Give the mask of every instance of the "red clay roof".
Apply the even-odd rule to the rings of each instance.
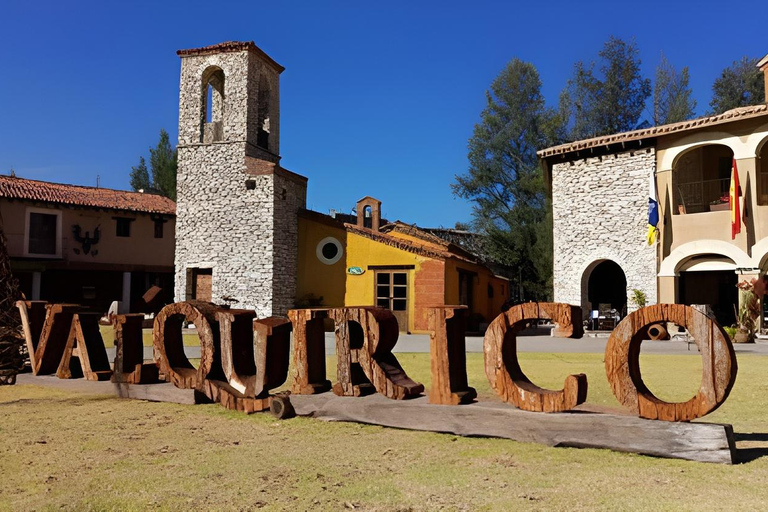
[[[742,107],[730,110],[718,115],[699,118],[681,122],[651,127],[643,129],[613,134],[582,140],[547,148],[536,153],[540,158],[544,158],[607,145],[617,143],[646,139],[709,126],[723,124],[734,121],[768,115],[768,105],[764,104]]]
[[[0,175],[0,198],[34,201],[84,207],[174,215],[176,211],[176,203],[168,198],[153,194],[101,188],[56,183],[33,180],[10,176]]]
[[[205,47],[178,50],[177,55],[181,57],[208,55],[219,53],[230,53],[250,50],[254,51],[274,66],[278,73],[282,73],[285,69],[256,45],[253,41],[246,42],[234,41],[228,41]]]

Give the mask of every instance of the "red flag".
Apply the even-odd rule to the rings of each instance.
[[[739,201],[739,185],[737,165],[734,157],[732,167],[732,174],[730,183],[729,204],[731,214],[732,234],[732,240],[735,239],[736,234],[741,232],[741,219]]]

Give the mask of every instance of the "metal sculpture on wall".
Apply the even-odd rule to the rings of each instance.
[[[86,255],[90,253],[94,257],[98,254],[98,250],[93,248],[100,240],[100,226],[98,226],[94,229],[94,233],[93,237],[90,236],[90,232],[86,230],[85,235],[82,235],[82,228],[78,225],[73,225],[72,231],[74,240],[81,245],[81,249],[73,248],[74,253],[79,255],[81,252]]]

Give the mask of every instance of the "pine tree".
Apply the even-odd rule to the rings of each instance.
[[[723,70],[720,76],[713,84],[713,96],[710,103],[711,115],[716,115],[735,108],[759,104],[765,102],[765,93],[763,73],[756,67],[758,59],[751,59],[745,56],[741,60],[733,62],[731,66]]]
[[[130,185],[134,191],[138,191],[142,190],[146,191],[151,188],[149,173],[143,155],[140,159],[139,165],[132,168],[130,175]]]
[[[165,130],[161,128],[159,141],[154,148],[149,148],[150,155],[149,159],[150,165],[148,171],[145,159],[141,155],[139,164],[132,168],[130,175],[130,184],[134,191],[143,190],[156,193],[176,200],[177,154],[177,150],[171,146],[169,136]]]
[[[653,98],[653,120],[655,125],[668,124],[687,120],[695,117],[696,102],[692,95],[692,91],[689,86],[689,69],[685,66],[679,74],[662,53],[660,62],[656,70]]]
[[[645,102],[651,96],[651,82],[641,76],[639,53],[634,41],[627,42],[612,36],[605,44],[599,54],[600,64],[596,72],[594,62],[588,65],[581,61],[575,63],[574,74],[560,97],[561,110],[568,119],[570,128],[569,139],[576,140],[635,129],[645,106]]]
[[[547,209],[543,177],[535,150],[556,142],[561,133],[561,122],[556,112],[546,107],[541,92],[541,83],[537,70],[532,64],[514,58],[492,83],[487,94],[487,104],[468,144],[469,169],[467,173],[456,177],[452,189],[457,196],[473,201],[473,226],[487,236],[489,256],[500,263],[519,268],[526,299],[547,298],[551,292],[546,288],[552,271],[552,254],[545,249],[551,246],[551,230],[542,229],[541,224],[546,221]]]

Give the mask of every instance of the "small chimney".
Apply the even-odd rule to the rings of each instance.
[[[768,103],[768,54],[758,62],[757,67],[762,71],[764,75],[765,93],[765,102]]]

